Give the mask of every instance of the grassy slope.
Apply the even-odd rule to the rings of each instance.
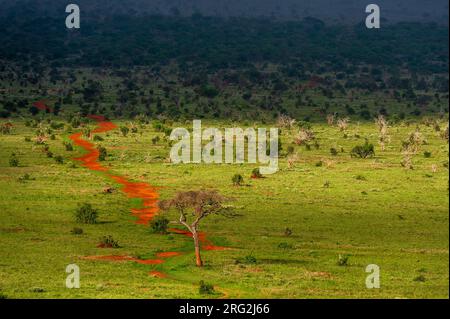
[[[351,125],[346,140],[337,129],[318,124],[313,127],[322,148],[309,151],[297,146],[300,159],[295,168],[288,169],[284,158],[279,173],[260,180],[248,179],[253,165],[169,165],[156,156],[167,157],[169,150],[166,144],[152,145],[151,138],[156,135],[149,127],[134,136],[120,137],[118,130],[107,134],[104,144],[111,154],[107,161],[113,171],[160,187],[161,198],[166,198],[180,190],[210,187],[236,198],[235,205],[243,216],[233,219],[211,217],[204,221],[202,228],[216,244],[230,246],[233,250],[204,252],[206,265],[202,270],[194,267],[191,240],[183,236],[165,236],[150,234],[147,227],[134,224],[129,209],[133,204],[121,191],[110,195],[101,194],[103,187],[115,184],[102,175],[71,164],[70,159],[82,151],[65,152],[61,141],[67,136],[61,132],[49,145],[52,151],[65,157],[67,163],[60,165],[46,157],[39,146],[24,141],[24,136],[34,136],[34,130],[16,121],[14,135],[0,136],[0,293],[9,297],[54,298],[106,298],[110,297],[157,298],[183,298],[198,297],[198,281],[203,279],[217,286],[217,290],[229,297],[332,298],[448,297],[448,244],[448,170],[441,165],[448,160],[448,146],[431,127],[420,126],[429,143],[414,158],[415,170],[408,171],[400,167],[400,142],[416,127],[396,126],[391,128],[392,141],[385,152],[377,151],[377,157],[368,160],[351,159],[348,153],[352,146],[363,143],[365,136],[375,143],[378,135],[374,124]],[[184,250],[190,252],[158,266],[144,266],[130,262],[84,261],[81,256],[118,254],[151,257],[159,250]],[[93,203],[101,211],[101,224],[83,227],[85,234],[80,236],[69,234],[74,226],[73,213],[77,204],[84,201]],[[65,266],[74,262],[81,267],[81,290],[65,289]],[[365,266],[373,262],[381,267],[381,290],[365,289]],[[111,235],[118,240],[123,248],[113,250],[96,248],[99,236]],[[248,186],[232,187],[231,178],[234,173],[242,173]],[[152,278],[146,274],[153,269],[161,269],[169,274],[169,279]],[[17,152],[21,167],[9,168],[8,159],[11,152]],[[251,254],[257,259],[257,264],[236,264],[235,260]],[[349,266],[337,266],[338,254],[349,254]],[[330,147],[344,148],[345,152],[333,158],[329,153]],[[28,172],[36,180],[20,183],[18,178]],[[333,160],[330,166],[316,167],[316,162],[325,159]],[[294,231],[290,238],[282,235],[287,226]],[[427,149],[433,153],[428,160],[421,153]],[[431,164],[438,164],[438,173],[431,173]],[[283,136],[285,149],[292,137]],[[279,243],[289,243],[291,248],[279,248]],[[420,274],[426,278],[424,282],[414,281]],[[44,288],[44,293],[32,292],[35,287]],[[357,174],[366,177],[366,181],[356,180]],[[330,188],[323,187],[327,180]]]

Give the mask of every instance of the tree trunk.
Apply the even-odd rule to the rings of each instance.
[[[196,230],[192,232],[193,237],[194,241],[195,249],[196,262],[196,266],[200,267],[204,266],[203,265],[200,253],[200,244],[198,236],[198,232]]]

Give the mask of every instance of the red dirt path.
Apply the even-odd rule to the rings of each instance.
[[[100,171],[104,172],[112,179],[123,186],[122,190],[130,198],[137,198],[142,200],[142,207],[131,209],[132,214],[137,217],[136,224],[148,224],[158,212],[158,208],[157,204],[159,196],[155,188],[146,183],[140,182],[133,182],[124,177],[116,175],[110,174],[108,169],[100,164],[98,160],[99,156],[99,152],[94,144],[84,139],[83,134],[80,132],[68,136],[76,145],[84,149],[87,153],[80,157],[74,158],[74,160],[80,161],[84,167],[94,171]],[[166,261],[162,258],[169,258],[183,254],[179,252],[162,252],[156,254],[157,259],[144,260],[128,256],[91,256],[83,257],[83,259],[93,260],[116,261],[132,261],[140,264],[151,265],[163,264]],[[107,121],[102,115],[89,115],[87,116],[97,122],[97,128],[91,133],[102,133],[116,129],[117,127],[114,123]],[[203,249],[208,250],[223,250],[228,249],[225,247],[215,246],[206,238],[206,234],[201,231],[199,238]],[[191,232],[172,227],[169,231],[174,233],[192,237]],[[151,271],[149,275],[159,278],[166,278],[167,275],[158,271]],[[38,108],[42,107],[41,102],[36,102]]]

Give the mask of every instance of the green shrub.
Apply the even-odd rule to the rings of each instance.
[[[127,136],[129,132],[129,128],[125,126],[121,126],[120,128],[121,134],[122,132],[123,137],[126,137]]]
[[[54,157],[54,160],[57,162],[55,163],[62,164],[64,163],[64,158],[60,155],[58,155]]]
[[[156,136],[151,139],[153,140],[151,140],[153,145],[157,144],[160,140],[160,137],[158,136]]]
[[[252,170],[252,173],[251,178],[261,178],[264,176],[260,173],[260,169],[258,168],[256,168]]]
[[[322,167],[323,166],[323,162],[321,161],[317,162],[316,162],[315,166],[318,167]]]
[[[431,152],[427,151],[424,152],[424,157],[427,158],[431,158],[432,154]]]
[[[157,215],[156,217],[151,220],[150,225],[151,231],[154,233],[162,234],[166,234],[168,233],[167,228],[168,228],[169,220],[163,216],[161,215]]]
[[[63,144],[64,144],[66,151],[73,151],[73,147],[72,143],[68,142],[64,142]]]
[[[9,159],[9,165],[12,167],[18,167],[19,165],[19,161],[15,154],[16,153],[12,153]]]
[[[9,298],[5,295],[6,294],[1,293],[0,294],[0,300],[4,300]]]
[[[291,144],[290,146],[288,146],[287,150],[287,154],[290,155],[294,153],[295,149]]]
[[[98,211],[93,208],[91,204],[87,203],[82,203],[77,209],[75,213],[75,218],[76,222],[86,224],[93,224],[97,223],[98,213]]]
[[[100,238],[100,242],[97,247],[102,248],[120,248],[118,241],[114,240],[112,236],[110,235],[106,236],[104,236]]]
[[[232,178],[233,185],[236,186],[240,186],[244,183],[244,179],[243,179],[242,175],[238,174],[235,174]]]
[[[345,255],[339,255],[338,260],[338,265],[341,266],[347,266],[348,264],[349,257]]]
[[[84,234],[83,233],[83,229],[78,227],[74,227],[71,231],[71,234],[78,235]]]
[[[199,294],[204,295],[210,295],[215,293],[213,285],[205,283],[203,280],[199,282]]]
[[[416,282],[425,282],[426,280],[425,276],[424,275],[420,275],[414,278],[415,283]]]
[[[96,141],[104,141],[103,137],[102,137],[98,135],[94,135],[93,140]]]
[[[330,154],[333,156],[337,156],[338,155],[338,151],[334,148],[330,148]]]
[[[292,235],[293,232],[290,228],[286,228],[284,232],[284,235],[288,237]]]
[[[107,156],[107,151],[105,147],[99,146],[98,145],[97,149],[99,152],[99,158],[98,156],[99,161],[105,161]]]
[[[372,157],[375,155],[374,145],[373,144],[369,144],[367,140],[364,145],[359,145],[353,148],[351,152],[351,157],[365,158]]]

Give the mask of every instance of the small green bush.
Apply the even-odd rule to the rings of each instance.
[[[86,224],[96,224],[97,222],[98,215],[98,211],[93,208],[91,204],[87,203],[82,203],[77,209],[75,213],[75,218],[76,222]]]
[[[252,173],[251,178],[261,178],[264,176],[260,173],[260,169],[258,168],[256,168],[252,170]]]
[[[338,155],[338,151],[334,148],[330,148],[330,154],[333,156],[337,156]]]
[[[58,155],[54,157],[55,162],[59,164],[63,164],[64,162],[64,158],[60,155]]]
[[[71,234],[75,235],[79,235],[83,234],[83,229],[78,227],[74,227],[71,231]]]
[[[415,283],[416,282],[425,282],[426,280],[425,276],[424,275],[420,275],[414,278]]]
[[[157,144],[160,140],[160,137],[158,136],[156,136],[151,139],[153,140],[151,140],[153,145]]]
[[[370,144],[366,141],[364,145],[359,145],[353,148],[351,152],[351,157],[356,157],[366,159],[364,158],[373,157],[375,154],[374,145],[372,144]]]
[[[12,153],[9,159],[9,165],[12,167],[18,167],[19,165],[19,161],[15,154],[13,153]]]
[[[110,235],[106,236],[104,236],[100,238],[100,242],[98,246],[100,248],[120,248],[118,241],[114,240],[114,238]]]
[[[286,228],[284,232],[284,235],[287,237],[291,236],[293,232],[290,228]]]
[[[341,266],[347,266],[348,264],[349,257],[345,255],[339,255],[338,260],[338,265]]]
[[[64,144],[66,151],[73,151],[73,147],[72,143],[68,142],[64,142],[63,144]]]
[[[243,179],[242,175],[238,174],[235,174],[232,178],[232,182],[234,186],[240,186],[244,183],[244,179]]]
[[[431,152],[427,151],[424,152],[424,157],[427,158],[431,158],[432,154]]]
[[[120,130],[124,138],[125,137],[127,136],[129,132],[129,128],[125,126],[121,126],[123,127],[120,127]]]
[[[294,147],[290,145],[291,146],[288,146],[287,150],[287,154],[290,155],[294,153],[295,149]]]
[[[107,156],[107,151],[105,147],[99,146],[98,145],[97,149],[99,152],[99,158],[98,156],[99,161],[105,161]]]
[[[104,141],[104,138],[98,135],[94,135],[93,140],[96,141]]]
[[[204,295],[210,295],[215,293],[215,291],[213,285],[205,283],[203,280],[199,282],[199,294]]]
[[[151,220],[150,225],[151,231],[154,233],[162,234],[166,234],[168,233],[167,228],[168,228],[169,220],[163,216],[161,215],[157,215],[156,217]]]

